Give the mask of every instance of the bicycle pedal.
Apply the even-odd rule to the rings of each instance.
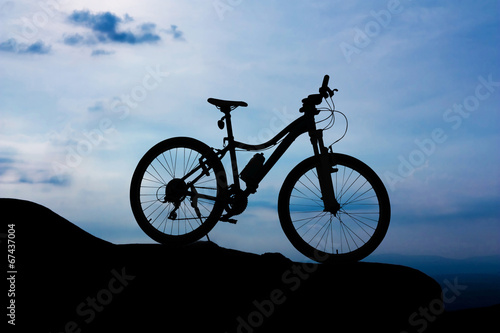
[[[222,219],[219,221],[231,223],[232,224],[236,224],[237,222],[237,220],[235,219],[229,218],[225,218],[227,219]]]

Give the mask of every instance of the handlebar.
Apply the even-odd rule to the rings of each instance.
[[[336,89],[333,90],[328,87],[329,79],[329,75],[325,75],[323,81],[322,85],[319,90],[319,91],[323,98],[331,97],[333,96],[335,91],[339,91]]]
[[[325,75],[323,79],[322,85],[319,89],[319,94],[316,94],[310,95],[306,98],[302,100],[304,106],[307,105],[313,105],[315,106],[321,104],[323,98],[326,98],[331,97],[335,94],[333,93],[339,90],[337,89],[333,89],[333,90],[328,87],[329,81],[329,75]],[[303,106],[300,110],[300,112],[304,112],[305,110]]]
[[[329,75],[325,75],[323,80],[322,87],[323,88],[328,88],[329,79]]]

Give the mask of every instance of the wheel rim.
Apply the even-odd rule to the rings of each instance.
[[[331,174],[336,198],[340,205],[340,208],[336,215],[323,211],[324,205],[322,200],[316,168],[311,168],[298,179],[291,191],[289,206],[291,222],[295,231],[302,240],[310,249],[339,257],[353,255],[365,248],[369,247],[369,243],[373,242],[376,235],[381,216],[379,197],[369,180],[357,171],[347,166],[336,165],[337,171]]]

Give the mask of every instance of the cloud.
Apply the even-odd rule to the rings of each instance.
[[[103,12],[95,14],[87,10],[75,11],[68,17],[68,21],[73,24],[91,29],[91,34],[85,37],[79,34],[68,36],[64,38],[64,43],[68,45],[90,45],[100,43],[123,43],[130,44],[153,43],[158,42],[161,38],[155,31],[157,26],[153,23],[145,23],[138,26],[138,32],[134,33],[130,31],[119,31],[119,24],[124,23],[132,22],[133,18],[126,14],[123,19],[112,13],[108,12]]]
[[[71,178],[67,175],[62,175],[52,176],[48,174],[42,170],[34,175],[21,175],[18,181],[19,183],[34,184],[47,184],[57,186],[69,186],[71,183]]]
[[[97,49],[92,51],[91,56],[95,56],[110,55],[116,53],[113,51],[108,51],[101,49]],[[89,109],[90,111],[90,108]]]
[[[50,52],[51,47],[46,45],[41,41],[38,41],[30,45],[25,49],[21,48],[21,53],[26,53],[41,54],[45,54]]]
[[[75,34],[73,35],[65,36],[63,40],[64,44],[72,46],[81,44],[88,43],[88,41],[86,41],[85,37],[79,34]]]
[[[10,39],[0,44],[0,50],[6,52],[10,52],[17,53],[18,49],[17,45],[17,41],[13,38]]]
[[[77,26],[84,27],[87,31],[82,32],[65,34],[62,38],[63,43],[70,46],[93,46],[112,43],[133,45],[140,44],[153,44],[159,42],[161,38],[157,31],[157,24],[149,22],[137,24],[133,31],[123,28],[123,26],[135,20],[126,13],[122,18],[110,12],[105,12],[93,13],[87,10],[75,10],[72,14],[68,15],[67,22]],[[47,45],[43,41],[39,40],[31,44],[21,43],[14,38],[9,39],[0,43],[0,51],[17,54],[48,54],[51,50],[51,45]],[[176,40],[184,40],[183,32],[178,30],[177,25],[171,25],[170,29],[161,29],[160,32],[170,35]],[[91,56],[100,56],[113,54],[115,52],[102,49],[96,49],[92,51]]]
[[[57,186],[69,186],[71,181],[70,177],[67,175],[55,175],[48,162],[41,160],[37,160],[35,161],[23,158],[19,152],[1,150],[0,153],[0,184],[47,184]]]
[[[18,54],[46,54],[50,52],[51,46],[46,44],[40,40],[32,44],[18,43],[15,38],[11,38],[6,41],[0,44],[0,51],[8,52]]]
[[[162,32],[164,32],[173,36],[174,39],[184,41],[183,32],[178,30],[178,27],[175,25],[171,25],[171,28],[169,29],[163,29]]]
[[[1,176],[7,172],[15,162],[15,160],[9,157],[5,157],[0,156],[0,176]]]
[[[102,101],[98,101],[94,103],[94,105],[88,107],[87,110],[88,111],[93,113],[94,112],[104,112],[105,108],[105,106],[103,102]],[[95,50],[92,52],[100,53],[100,51],[107,52],[103,50]]]

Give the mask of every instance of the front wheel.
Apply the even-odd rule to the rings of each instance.
[[[217,223],[224,209],[225,192],[227,188],[226,175],[222,164],[212,149],[205,144],[192,138],[182,137],[176,137],[160,142],[148,151],[138,164],[132,178],[130,192],[131,207],[137,222],[143,231],[155,241],[168,245],[184,245],[195,241],[206,235]]]
[[[290,242],[304,255],[316,261],[323,262],[351,262],[361,260],[373,252],[382,241],[388,229],[390,218],[390,204],[387,192],[381,180],[372,169],[362,162],[348,155],[334,153],[330,155],[331,167],[331,175],[336,199],[340,206],[339,211],[335,214],[325,211],[316,168],[316,160],[313,156],[298,164],[286,178],[280,191],[278,203],[278,211],[281,225]]]

